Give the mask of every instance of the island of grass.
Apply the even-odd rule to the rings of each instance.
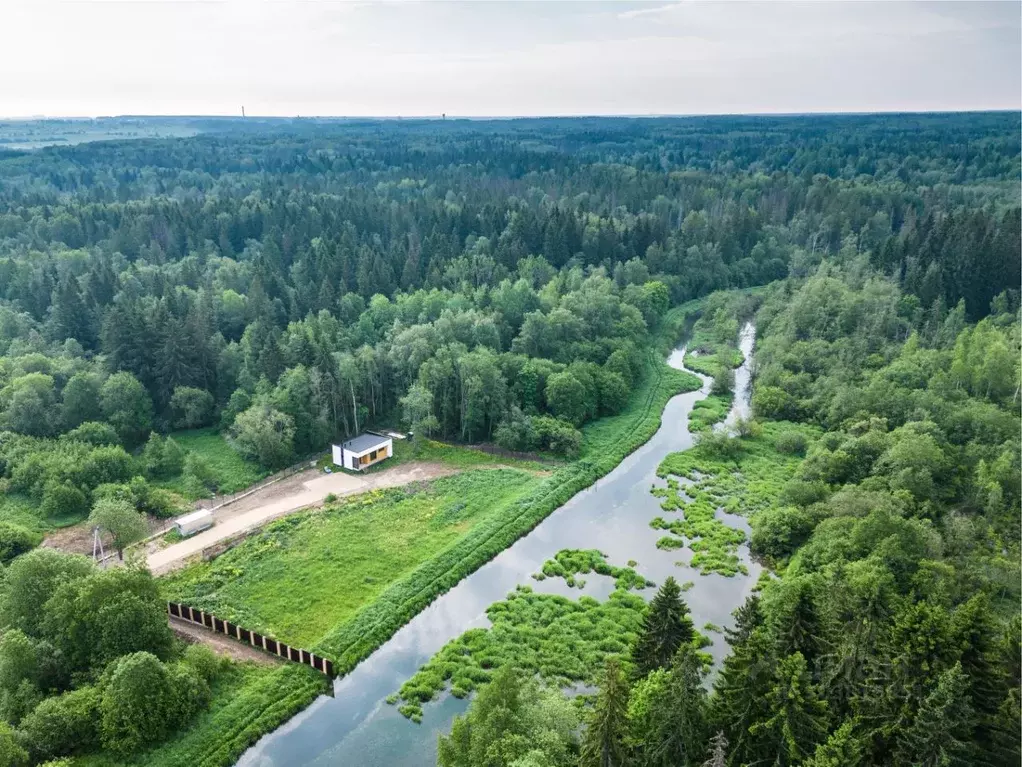
[[[756,434],[740,438],[720,435],[702,441],[691,449],[670,454],[661,463],[656,473],[665,480],[665,486],[655,486],[650,492],[661,500],[661,508],[671,516],[654,518],[649,525],[670,534],[657,541],[658,548],[667,549],[689,548],[694,554],[688,565],[703,574],[715,573],[729,577],[739,573],[747,574],[747,568],[738,560],[738,547],[747,540],[745,533],[719,519],[719,511],[751,518],[764,510],[781,508],[785,504],[784,487],[793,478],[802,461],[801,456],[777,450],[777,441],[788,439],[792,432],[791,425],[779,422],[769,422],[757,427]],[[814,431],[808,427],[802,427],[799,432],[805,439]],[[725,441],[729,444],[725,452],[720,445]]]
[[[570,584],[580,575],[593,572],[615,579],[615,591],[603,602],[583,595],[577,601],[558,595],[536,593],[528,586],[519,586],[503,600],[486,609],[491,628],[470,630],[446,645],[387,701],[393,705],[402,702],[398,710],[413,722],[422,722],[422,705],[434,699],[445,690],[459,698],[488,683],[495,669],[508,665],[534,674],[547,684],[563,687],[595,684],[608,655],[627,657],[639,632],[646,609],[646,602],[633,591],[655,585],[629,567],[612,567],[598,550],[562,550],[542,566],[544,577],[562,577]],[[698,650],[712,642],[696,630],[692,646]]]

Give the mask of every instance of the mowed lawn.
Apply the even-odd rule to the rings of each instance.
[[[161,580],[167,597],[207,611],[300,647],[311,647],[331,629],[350,619],[362,607],[372,602],[382,591],[445,549],[483,520],[502,513],[533,490],[542,479],[535,474],[515,469],[478,469],[424,483],[373,492],[343,500],[326,509],[295,514],[277,522],[211,562],[197,563]]]

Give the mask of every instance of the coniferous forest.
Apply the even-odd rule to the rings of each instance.
[[[294,464],[368,428],[404,428],[445,443],[490,444],[560,464],[584,458],[585,427],[625,410],[676,307],[706,297],[688,317],[722,352],[706,363],[724,400],[739,323],[754,318],[757,330],[751,418],[732,437],[708,432],[693,450],[664,459],[662,476],[785,475],[752,488],[750,551],[769,569],[726,633],[727,659],[709,664],[677,583],[666,581],[639,622],[602,651],[594,695],[570,700],[521,654],[482,675],[469,711],[440,742],[444,766],[1017,765],[1020,758],[1020,252],[1020,122],[1018,113],[843,116],[453,121],[192,120],[193,137],[121,140],[0,153],[0,767],[102,750],[127,761],[183,729],[206,707],[222,668],[198,648],[179,649],[165,625],[160,588],[146,570],[96,570],[85,560],[37,548],[45,533],[89,518],[121,536],[119,551],[146,534],[132,514],[174,515],[180,500],[235,488],[186,441],[200,429],[258,477]]]

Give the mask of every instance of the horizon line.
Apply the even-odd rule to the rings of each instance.
[[[82,115],[66,114],[0,115],[0,122],[23,122],[57,120],[89,120],[174,118],[185,119],[230,119],[242,121],[267,119],[284,120],[384,120],[392,121],[413,120],[512,120],[535,119],[669,119],[707,117],[789,117],[824,116],[914,115],[1009,113],[1022,113],[1022,106],[950,109],[889,109],[867,110],[711,112],[588,113],[566,114],[445,114],[374,114],[368,115],[320,114],[268,114],[208,113],[133,113]]]

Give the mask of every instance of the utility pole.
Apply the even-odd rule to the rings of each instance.
[[[100,533],[100,529],[98,526],[94,528],[93,553],[94,560],[100,562],[106,557],[103,549],[103,545]]]

